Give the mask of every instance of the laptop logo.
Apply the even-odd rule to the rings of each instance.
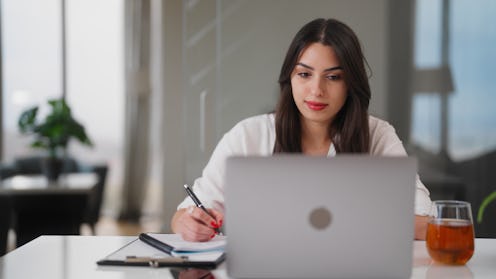
[[[331,212],[326,208],[324,207],[317,207],[311,211],[309,218],[310,223],[314,228],[318,230],[322,230],[326,228],[331,224],[332,218]]]

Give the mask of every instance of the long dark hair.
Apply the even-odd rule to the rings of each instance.
[[[369,140],[368,109],[371,96],[367,73],[365,69],[366,60],[363,55],[359,41],[356,35],[348,26],[341,22],[333,19],[315,19],[302,27],[295,36],[288,50],[282,66],[278,82],[280,86],[280,95],[275,112],[276,142],[274,148],[274,153],[301,153],[301,131],[300,114],[293,98],[291,83],[291,75],[302,51],[309,45],[316,42],[332,47],[338,58],[344,73],[344,80],[348,90],[347,98],[343,107],[338,113],[328,129],[330,137],[338,153],[368,153],[370,144]]]

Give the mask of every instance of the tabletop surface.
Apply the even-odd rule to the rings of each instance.
[[[29,193],[30,194],[57,193],[72,192],[70,193],[79,192],[88,192],[92,187],[96,185],[98,178],[95,173],[69,173],[67,174],[62,174],[56,182],[49,182],[45,176],[41,175],[18,175],[4,179],[0,184],[0,194],[8,194],[12,195]]]
[[[0,258],[0,278],[43,278],[60,279],[65,278],[69,279],[78,278],[124,278],[128,279],[137,278],[208,278],[203,275],[196,277],[199,273],[185,271],[179,276],[179,270],[164,268],[136,267],[122,267],[100,266],[96,265],[96,261],[104,257],[133,240],[135,236],[126,237],[122,236],[41,236]],[[414,241],[414,256],[412,274],[412,278],[496,278],[496,239],[476,239],[474,256],[465,266],[446,266],[433,263],[427,252],[423,241]],[[213,278],[228,278],[225,268],[225,263],[217,269],[212,271]]]

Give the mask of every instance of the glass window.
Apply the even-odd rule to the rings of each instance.
[[[493,91],[496,86],[496,79],[492,78],[493,65],[487,61],[496,61],[496,54],[493,47],[496,42],[496,29],[491,28],[494,24],[493,16],[496,12],[496,2],[488,0],[482,1],[475,5],[469,0],[449,1],[449,5],[443,8],[442,1],[418,0],[416,8],[415,45],[414,65],[417,72],[426,69],[437,69],[443,64],[442,55],[447,55],[447,64],[450,70],[453,90],[447,93],[447,98],[443,101],[441,97],[442,92],[416,92],[413,99],[412,136],[412,141],[427,150],[436,153],[442,148],[446,150],[452,160],[458,161],[474,157],[495,149],[496,145],[496,110],[491,108],[496,102],[496,96]],[[449,22],[445,31],[448,41],[443,50],[442,40],[443,36],[442,23],[442,12],[448,13]],[[441,136],[443,125],[447,125],[447,146],[442,147]],[[446,101],[447,111],[447,123],[442,122],[441,107]]]
[[[494,16],[496,12],[496,2],[489,0],[478,1],[476,6],[472,1],[463,0],[459,1],[451,1],[450,42],[450,57],[455,90],[450,101],[450,125],[449,129],[450,147],[450,152],[454,160],[461,160],[481,155],[496,148],[496,111],[493,106],[496,102],[496,95],[494,91],[496,87],[496,80],[494,76],[494,61],[496,61],[496,53],[494,49],[496,42],[496,30],[494,26]]]
[[[441,0],[428,1],[424,0],[418,0],[416,7],[416,13],[417,17],[415,29],[414,62],[416,72],[441,66],[441,15],[442,11]],[[426,150],[436,153],[440,152],[440,124],[440,98],[437,92],[414,92],[413,104],[412,131],[411,136],[414,143],[421,146]]]
[[[95,145],[91,150],[86,147],[74,142],[71,146],[70,153],[82,160],[88,161],[105,162],[109,164],[110,170],[107,181],[105,204],[105,210],[111,214],[115,214],[120,205],[120,188],[122,184],[124,119],[124,41],[123,37],[124,19],[124,1],[116,0],[84,0],[66,0],[67,40],[67,57],[68,61],[67,70],[67,101],[73,108],[73,113],[85,126]]]
[[[18,135],[17,120],[21,112],[28,107],[45,103],[48,98],[61,96],[61,33],[60,0],[39,1],[35,0],[2,0],[2,48],[3,70],[3,138],[4,144],[3,148],[4,160],[8,161],[21,154],[32,152],[28,147],[29,139]],[[44,113],[45,105],[41,109],[40,114]]]
[[[100,1],[96,0],[66,0],[66,26],[67,88],[66,97],[75,118],[84,125],[95,146],[91,150],[73,141],[69,147],[69,154],[84,162],[105,162],[109,164],[110,171],[107,177],[105,205],[107,212],[114,213],[119,206],[120,194],[118,185],[121,185],[123,160],[122,156],[124,120],[124,88],[123,1],[117,0]],[[9,161],[19,156],[34,153],[29,147],[31,138],[19,135],[17,125],[17,120],[21,112],[31,106],[40,105],[42,116],[47,108],[47,100],[62,96],[62,22],[61,0],[1,0],[2,7],[3,103],[3,119],[4,161]]]

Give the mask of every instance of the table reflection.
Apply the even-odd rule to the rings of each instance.
[[[216,278],[211,272],[210,270],[194,268],[190,268],[188,269],[171,269],[171,274],[177,279],[212,279]]]
[[[469,267],[465,265],[456,266],[450,265],[445,265],[437,263],[433,263],[428,267],[426,274],[426,278],[428,279],[449,278],[470,279],[474,278],[473,274]]]

